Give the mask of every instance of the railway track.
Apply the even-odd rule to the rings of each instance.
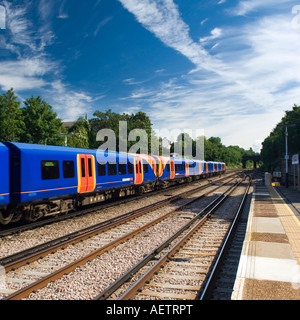
[[[87,207],[67,214],[63,214],[51,217],[52,216],[30,223],[22,223],[22,221],[17,223],[13,223],[7,226],[0,226],[0,238],[33,229],[38,228],[55,223],[76,218],[84,215],[102,210],[116,206],[119,206],[123,204],[129,203],[133,201],[144,199],[158,195],[165,191],[171,192],[175,190],[180,189],[186,186],[195,184],[195,185],[204,180],[197,180],[189,184],[188,182],[173,186],[167,188],[167,189],[149,192],[141,195],[135,195],[126,197],[125,199],[121,198],[117,199],[109,200],[101,204],[91,205]],[[236,174],[240,174],[241,172],[237,170],[229,170],[226,174],[225,172],[223,179],[227,177],[233,176]],[[208,181],[221,180],[217,177],[212,177],[206,180]]]
[[[4,265],[6,276],[6,292],[2,289],[2,293],[5,299],[20,299],[26,297],[31,293],[45,286],[50,282],[62,277],[67,273],[74,271],[77,267],[85,265],[86,263],[103,255],[108,251],[128,240],[158,224],[162,221],[168,221],[175,212],[179,212],[183,208],[204,197],[203,190],[204,186],[190,192],[166,201],[169,205],[173,206],[172,210],[167,212],[161,212],[158,217],[153,218],[156,215],[148,212],[163,206],[162,202],[152,208],[146,208],[144,213],[136,212],[135,221],[131,220],[125,220],[131,215],[127,215],[122,222],[123,228],[119,228],[121,218],[112,225],[102,226],[83,235],[77,236],[70,241],[65,239],[60,245],[55,247],[50,247],[44,252],[40,249],[36,252],[26,254],[26,257],[13,259]],[[69,249],[75,246],[75,241],[78,245],[76,254],[72,253],[72,262],[68,261],[67,257]],[[54,251],[65,251],[63,255],[64,259],[56,257]],[[226,182],[214,188],[205,194],[213,193],[226,184]],[[176,220],[182,220],[182,225],[185,224],[186,217],[180,218],[177,213]],[[202,192],[202,195],[195,196],[196,192]],[[58,261],[64,265],[62,266],[57,264]],[[21,286],[22,288],[18,290],[14,289]],[[174,204],[177,200],[176,208]],[[23,286],[29,282],[31,284]],[[91,252],[86,254],[89,249]]]
[[[84,240],[84,237],[88,237],[94,232],[101,232],[108,228],[109,226],[113,227],[115,225],[126,222],[128,220],[138,215],[141,215],[172,203],[191,194],[198,191],[203,190],[215,184],[222,183],[222,181],[235,177],[235,175],[229,175],[228,177],[224,177],[216,180],[211,181],[206,184],[202,185],[196,184],[192,188],[173,196],[172,195],[166,195],[169,197],[162,200],[154,202],[149,205],[143,206],[135,210],[131,211],[127,211],[126,213],[119,215],[118,214],[111,218],[78,230],[60,237],[54,239],[29,248],[4,257],[0,257],[0,265],[4,266],[14,261],[19,260],[24,257],[34,254],[35,252],[41,254],[45,249],[49,248],[53,251],[56,245],[58,249],[59,243],[64,245],[73,238],[75,242],[78,238],[80,241]]]
[[[235,227],[232,231],[232,235],[228,240],[228,244],[218,265],[215,271],[214,276],[206,292],[201,299],[210,300],[231,300],[234,293],[234,287],[236,279],[241,255],[245,238],[246,232],[251,201],[251,196],[245,202],[245,210],[240,213],[240,217]],[[254,176],[256,188],[264,185],[261,173],[257,172],[254,172]],[[248,192],[253,193],[253,188],[251,185],[251,191]]]
[[[232,231],[239,215],[249,189],[249,185],[245,187],[245,191],[235,215],[233,224],[232,219],[224,216],[224,210],[221,209],[229,195],[238,187],[238,183],[219,197],[213,204],[198,213],[203,218],[196,217],[194,226],[178,241],[174,244],[164,254],[158,254],[162,246],[153,251],[151,259],[147,258],[142,261],[133,268],[125,275],[119,279],[109,288],[97,296],[95,299],[117,299],[122,300],[133,299],[140,300],[163,299],[178,299],[183,300],[204,299],[212,283],[215,271],[230,237]],[[125,290],[122,286],[125,283],[125,288],[129,286],[125,282],[134,273],[139,273],[132,279],[133,285]],[[146,265],[149,261],[151,265]]]

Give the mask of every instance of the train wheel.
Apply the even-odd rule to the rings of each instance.
[[[12,223],[20,221],[23,215],[23,212],[18,210],[19,211],[15,212],[11,222],[14,222]]]
[[[49,206],[47,205],[37,205],[32,208],[32,209],[27,211],[24,216],[24,220],[27,222],[34,222],[46,215],[49,211]]]
[[[145,187],[143,186],[139,186],[137,189],[137,195],[142,195],[145,191]]]
[[[6,225],[11,222],[12,219],[14,214],[12,213],[6,213],[2,211],[0,211],[0,224],[5,225]]]

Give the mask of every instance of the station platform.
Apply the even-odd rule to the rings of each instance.
[[[251,202],[246,234],[244,242],[233,292],[231,298],[233,300],[300,300],[300,193],[289,188],[258,185],[254,185],[253,196]]]

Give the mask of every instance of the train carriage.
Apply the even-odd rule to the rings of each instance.
[[[225,163],[208,162],[189,159],[166,157],[151,155],[121,153],[110,151],[94,150],[55,146],[38,145],[19,143],[7,142],[0,145],[0,163],[1,167],[0,176],[0,224],[18,221],[22,216],[27,221],[34,221],[44,216],[67,212],[78,208],[82,206],[92,204],[114,198],[147,192],[159,188],[167,187],[175,183],[188,182],[201,177],[213,175],[225,171]]]
[[[22,205],[22,209],[25,214],[25,218],[29,221],[35,220],[42,216],[72,210],[79,206],[102,201],[112,198],[116,193],[126,195],[136,193],[129,187],[154,181],[147,163],[140,156],[113,152],[102,152],[98,150],[79,149],[75,148],[38,145],[6,142],[10,150],[10,155],[12,159],[10,171],[11,191],[11,202],[14,207]]]

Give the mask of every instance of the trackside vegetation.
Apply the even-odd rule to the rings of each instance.
[[[124,120],[127,124],[127,133],[134,129],[142,129],[146,131],[148,138],[148,149],[150,153],[152,141],[158,142],[160,155],[172,152],[178,148],[184,148],[184,144],[188,141],[192,144],[192,153],[196,155],[196,140],[202,138],[204,142],[204,160],[225,162],[228,167],[242,167],[242,156],[247,155],[252,156],[257,154],[252,149],[246,150],[237,146],[227,146],[223,145],[220,138],[216,137],[198,137],[195,141],[186,133],[179,134],[176,141],[172,142],[168,150],[163,148],[161,142],[162,138],[157,136],[153,130],[151,120],[147,114],[143,112],[138,112],[135,114],[118,114],[109,109],[105,111],[95,111],[91,120],[86,117],[80,117],[70,125],[66,126],[49,104],[39,96],[26,99],[23,103],[19,101],[13,89],[11,89],[0,95],[0,141],[9,141],[50,145],[64,145],[66,137],[62,134],[73,133],[67,137],[68,146],[79,148],[89,148],[94,149],[99,147],[103,142],[96,141],[97,132],[104,128],[113,130],[116,137],[116,151],[119,145],[121,137],[119,133],[119,122]],[[127,145],[128,149],[137,142],[128,140]],[[249,167],[253,163],[247,163]]]
[[[286,150],[285,139],[285,126],[288,125],[288,151],[290,158],[294,154],[300,153],[300,107],[295,104],[292,108],[292,110],[285,111],[285,115],[272,131],[268,137],[264,140],[262,144],[261,157],[264,164],[263,167],[264,171],[273,172],[276,167],[280,165],[280,161],[284,159]]]

